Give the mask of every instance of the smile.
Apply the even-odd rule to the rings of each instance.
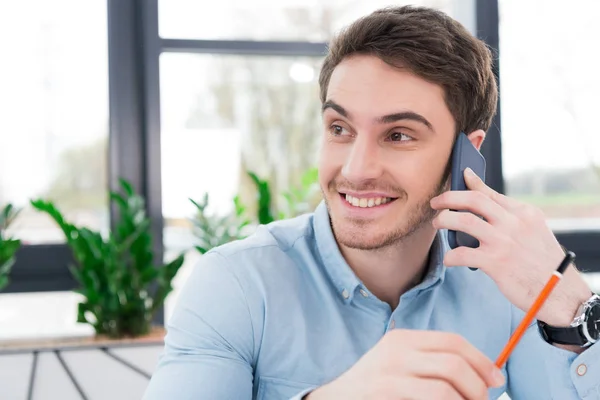
[[[386,204],[392,202],[397,198],[387,197],[361,197],[361,198],[350,196],[352,195],[346,194],[340,193],[340,194],[346,202],[355,207],[364,208],[369,208],[378,206]]]

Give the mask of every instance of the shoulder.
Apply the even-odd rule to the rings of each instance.
[[[260,308],[267,297],[273,300],[280,294],[296,290],[307,284],[315,273],[319,273],[317,260],[319,256],[314,238],[312,213],[291,219],[278,221],[260,227],[249,237],[217,247],[204,254],[194,266],[186,283],[193,290],[204,290],[214,293],[215,298],[226,300],[232,296],[231,292],[223,292],[224,288],[231,289],[236,288],[250,306]]]
[[[255,232],[247,238],[226,244],[213,249],[208,254],[214,254],[220,257],[234,275],[249,277],[262,275],[266,273],[292,273],[294,269],[300,266],[296,261],[299,257],[315,255],[316,248],[314,239],[313,220],[313,214],[307,214],[297,217],[273,222],[267,225],[260,225]]]
[[[298,299],[292,292],[300,290],[307,283],[305,270],[313,268],[311,249],[315,248],[312,231],[312,215],[304,216],[259,227],[255,233],[245,239],[214,248],[205,254],[194,264],[181,292],[171,322],[172,326],[187,327],[194,332],[216,332],[231,342],[237,343],[236,348],[243,349],[246,359],[252,359],[258,350],[265,318],[265,310],[269,309],[269,305],[278,304],[285,300]]]
[[[260,225],[253,234],[244,239],[231,242],[213,249],[225,257],[233,256],[241,252],[254,251],[258,249],[269,248],[272,250],[277,250],[286,251],[293,247],[296,242],[301,239],[310,237],[314,237],[313,226],[314,215],[311,213],[288,219],[275,221],[266,225]]]

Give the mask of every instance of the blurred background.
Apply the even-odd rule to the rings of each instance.
[[[0,209],[9,203],[20,210],[4,234],[21,242],[7,285],[0,293],[0,340],[93,336],[94,327],[76,322],[81,294],[71,291],[79,286],[67,267],[74,260],[64,234],[49,216],[32,206],[30,200],[41,198],[51,201],[69,221],[107,236],[117,213],[109,201],[109,191],[119,190],[119,178],[127,179],[145,201],[154,260],[167,263],[184,253],[185,260],[172,281],[174,289],[153,321],[160,325],[170,316],[177,294],[204,247],[234,238],[261,222],[306,213],[319,201],[314,172],[320,125],[318,74],[328,40],[341,28],[358,17],[384,6],[410,2],[385,0],[223,0],[215,3],[204,0],[0,0]],[[488,161],[488,183],[498,190],[542,208],[562,243],[577,253],[580,267],[595,290],[600,290],[600,130],[595,120],[600,82],[596,69],[600,1],[580,0],[572,8],[557,0],[544,1],[544,7],[533,1],[501,0],[423,0],[409,3],[436,7],[452,15],[494,49],[500,84],[500,109],[483,151]],[[213,233],[220,222],[236,232]],[[208,234],[218,239],[203,246]]]

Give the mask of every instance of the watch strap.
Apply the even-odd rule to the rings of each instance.
[[[588,344],[588,340],[583,333],[580,326],[570,327],[553,327],[541,321],[538,321],[538,325],[540,333],[546,342],[553,344],[575,345],[580,346],[584,346]]]

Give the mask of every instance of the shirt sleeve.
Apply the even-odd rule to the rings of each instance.
[[[228,267],[223,257],[213,251],[203,255],[191,274],[183,288],[172,316],[168,322],[164,350],[144,396],[144,400],[185,399],[201,399],[238,400],[251,399],[253,387],[254,342],[252,321],[243,290],[236,277]]]
[[[544,341],[538,329],[537,323],[533,323],[528,329],[514,351],[507,364],[508,385],[507,392],[512,400],[556,399],[565,400],[600,400],[600,345],[594,344],[580,354],[559,348]],[[513,331],[525,315],[522,311],[513,306]]]

